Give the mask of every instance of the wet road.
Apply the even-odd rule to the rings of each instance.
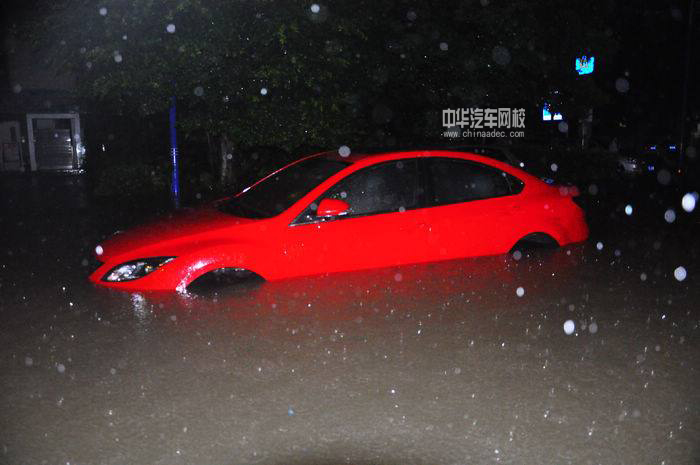
[[[657,217],[658,203],[635,200],[635,214],[628,218],[622,211],[627,200],[595,206],[592,238],[587,244],[526,254],[518,260],[505,256],[250,285],[198,296],[123,294],[96,290],[85,281],[89,251],[102,236],[137,220],[148,212],[94,204],[76,178],[2,178],[0,236],[0,464],[410,464],[697,464],[700,460],[700,304],[697,215],[680,212],[672,225]],[[673,276],[678,265],[687,271],[683,282]],[[571,319],[574,333],[566,335],[564,325]]]

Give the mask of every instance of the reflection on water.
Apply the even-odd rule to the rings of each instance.
[[[472,259],[306,277],[273,282],[245,280],[197,293],[150,292],[132,294],[133,310],[141,316],[146,306],[155,314],[177,315],[177,318],[202,320],[213,314],[235,320],[296,317],[343,321],[352,320],[365,314],[378,315],[401,306],[419,309],[432,309],[435,305],[448,306],[450,301],[456,299],[479,302],[480,308],[517,306],[522,301],[518,288],[525,290],[528,299],[535,298],[549,287],[570,285],[576,268],[582,261],[584,246],[578,245],[562,249],[529,251],[524,254],[492,256]]]

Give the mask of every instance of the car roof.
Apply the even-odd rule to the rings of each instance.
[[[304,158],[320,157],[341,162],[349,165],[353,165],[358,163],[370,165],[384,161],[400,159],[405,156],[407,158],[438,157],[447,157],[472,161],[478,163],[482,163],[503,171],[515,176],[521,180],[526,181],[530,184],[542,182],[539,178],[525,171],[520,167],[494,157],[464,150],[459,150],[451,148],[436,148],[437,149],[391,150],[387,150],[375,153],[352,153],[348,156],[342,157],[338,151],[331,151],[323,152]]]
[[[447,153],[451,152],[457,154],[469,154],[484,157],[490,160],[503,161],[499,158],[493,156],[487,151],[498,151],[506,153],[508,149],[500,146],[478,145],[462,145],[458,146],[436,147],[399,148],[395,149],[374,149],[353,151],[349,156],[341,156],[338,150],[322,152],[312,156],[319,156],[352,164],[370,158],[404,154],[416,157],[430,156],[435,152]],[[482,150],[487,153],[479,153]]]

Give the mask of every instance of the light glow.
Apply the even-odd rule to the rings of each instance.
[[[575,65],[576,72],[580,75],[584,75],[593,73],[595,65],[595,57],[591,57],[581,56],[583,57],[576,58]]]

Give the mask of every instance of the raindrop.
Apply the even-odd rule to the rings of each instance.
[[[22,86],[18,83],[12,87],[12,89],[15,94],[19,94],[22,90]]]
[[[312,13],[317,14],[320,12],[320,5],[315,3],[311,5],[310,9]]]
[[[95,251],[97,255],[102,255],[104,251],[103,250],[102,246],[98,245],[97,247],[96,245]]]
[[[99,14],[102,16],[106,16],[107,14],[107,8],[105,7],[101,7],[99,10]]]
[[[568,133],[569,127],[568,128],[568,123],[561,121],[558,125],[558,130],[562,133]]]
[[[588,191],[590,195],[597,195],[598,191],[598,186],[594,184],[592,184],[588,186]]]
[[[402,281],[403,278],[401,273],[397,273],[394,275],[394,279],[397,283],[398,282]]]
[[[410,21],[414,21],[417,19],[417,15],[415,11],[408,11],[406,15],[406,18]]]
[[[66,368],[64,364],[59,363],[56,367],[58,372],[62,374],[65,372]]]
[[[519,260],[522,258],[522,252],[518,250],[515,250],[512,255],[514,260],[518,261]]]
[[[647,280],[647,274],[643,272],[643,273],[640,274],[640,280],[644,282],[645,281]]]
[[[176,26],[173,24],[171,23],[167,25],[166,30],[169,33],[175,33],[176,29]]]
[[[350,155],[351,151],[351,149],[346,145],[342,145],[338,150],[339,155],[342,157],[347,157]]]
[[[447,43],[445,42],[441,42],[439,45],[440,50],[443,51],[447,51],[449,47]]]
[[[697,151],[695,147],[693,146],[689,146],[686,150],[686,155],[689,159],[693,160],[695,159],[697,155]]]
[[[525,291],[523,287],[518,287],[516,290],[516,295],[519,297],[523,297],[525,293]]]
[[[199,97],[202,97],[204,94],[204,90],[202,86],[196,86],[194,90],[194,94]]]
[[[505,66],[509,64],[511,60],[511,56],[509,50],[502,46],[498,45],[493,48],[492,53],[492,58],[498,65]]]
[[[625,206],[625,214],[629,216],[631,216],[633,212],[633,207],[629,204]]]
[[[484,7],[489,5],[490,1],[488,0],[480,0],[481,5]]]
[[[597,241],[596,247],[598,251],[599,249],[599,251],[603,249],[603,243],[599,241],[598,243]]]
[[[288,417],[289,415],[290,417],[295,415],[295,413],[294,409],[290,406],[288,409],[287,413]]]
[[[550,166],[550,168],[553,172],[557,172],[558,170],[558,165],[556,163],[552,163]]]
[[[664,218],[667,223],[672,223],[674,222],[676,218],[676,214],[674,210],[672,209],[667,209],[664,214]]]
[[[572,335],[575,330],[575,324],[573,320],[568,320],[564,323],[563,328],[566,335]]]
[[[686,193],[683,197],[681,203],[683,209],[687,212],[691,212],[695,209],[697,199],[694,193]]]
[[[681,282],[685,280],[687,276],[687,272],[686,269],[682,266],[678,266],[674,271],[674,276],[677,281]]]
[[[260,89],[260,94],[264,96],[267,95],[268,91],[268,89],[264,87]]]
[[[32,357],[26,356],[25,359],[25,366],[30,367],[33,365],[33,361]]]
[[[620,77],[615,82],[615,87],[617,91],[621,93],[625,93],[628,92],[630,86],[629,82],[626,78]]]
[[[671,176],[670,172],[665,169],[661,169],[657,174],[657,179],[659,183],[663,185],[667,185],[669,184],[671,180]]]
[[[117,63],[121,63],[123,59],[122,55],[118,52],[115,52],[114,57],[114,61]]]
[[[598,329],[598,326],[596,322],[591,322],[589,326],[588,327],[590,333],[593,334],[597,333]],[[565,330],[566,332],[566,329]]]

